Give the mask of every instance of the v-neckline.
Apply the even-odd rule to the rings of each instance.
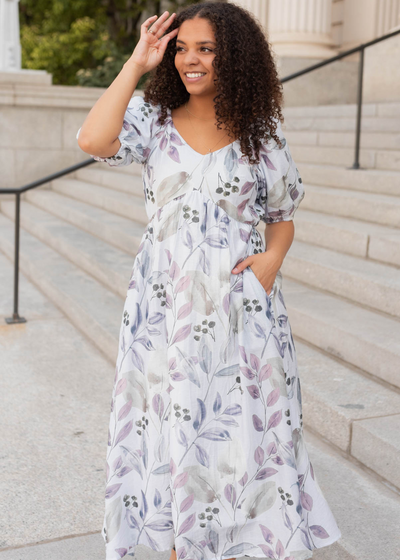
[[[235,140],[229,144],[224,146],[221,148],[217,150],[210,152],[205,153],[207,154],[202,154],[199,152],[193,149],[185,140],[182,136],[177,129],[175,125],[172,117],[172,113],[170,108],[168,108],[168,111],[171,125],[176,132],[179,137],[185,145],[195,153],[203,157],[210,154],[214,154],[219,152],[227,148],[231,147],[239,140]]]

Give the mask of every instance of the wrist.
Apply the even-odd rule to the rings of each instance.
[[[272,260],[272,266],[278,271],[283,263],[283,262],[285,255],[280,251],[276,249],[272,248],[265,250],[265,253],[267,257],[268,257],[270,264]]]
[[[140,65],[135,61],[131,58],[124,63],[123,67],[125,70],[125,68],[131,71],[133,71],[137,74],[139,78],[143,76],[146,72],[143,66]]]

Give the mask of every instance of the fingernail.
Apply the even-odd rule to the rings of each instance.
[[[237,269],[236,267],[232,269],[232,272],[238,272],[238,267]]]

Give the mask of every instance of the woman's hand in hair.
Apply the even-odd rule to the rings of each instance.
[[[141,34],[140,39],[135,48],[130,58],[126,64],[135,64],[145,74],[157,66],[163,58],[169,40],[177,35],[179,28],[176,28],[169,33],[162,36],[171,24],[176,14],[173,12],[169,18],[167,10],[157,19],[156,15],[149,18],[141,24]],[[147,32],[150,24],[150,28],[154,33]]]

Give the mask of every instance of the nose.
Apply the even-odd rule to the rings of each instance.
[[[184,61],[185,65],[196,64],[198,63],[199,59],[198,55],[197,54],[194,50],[188,49],[184,56]]]

